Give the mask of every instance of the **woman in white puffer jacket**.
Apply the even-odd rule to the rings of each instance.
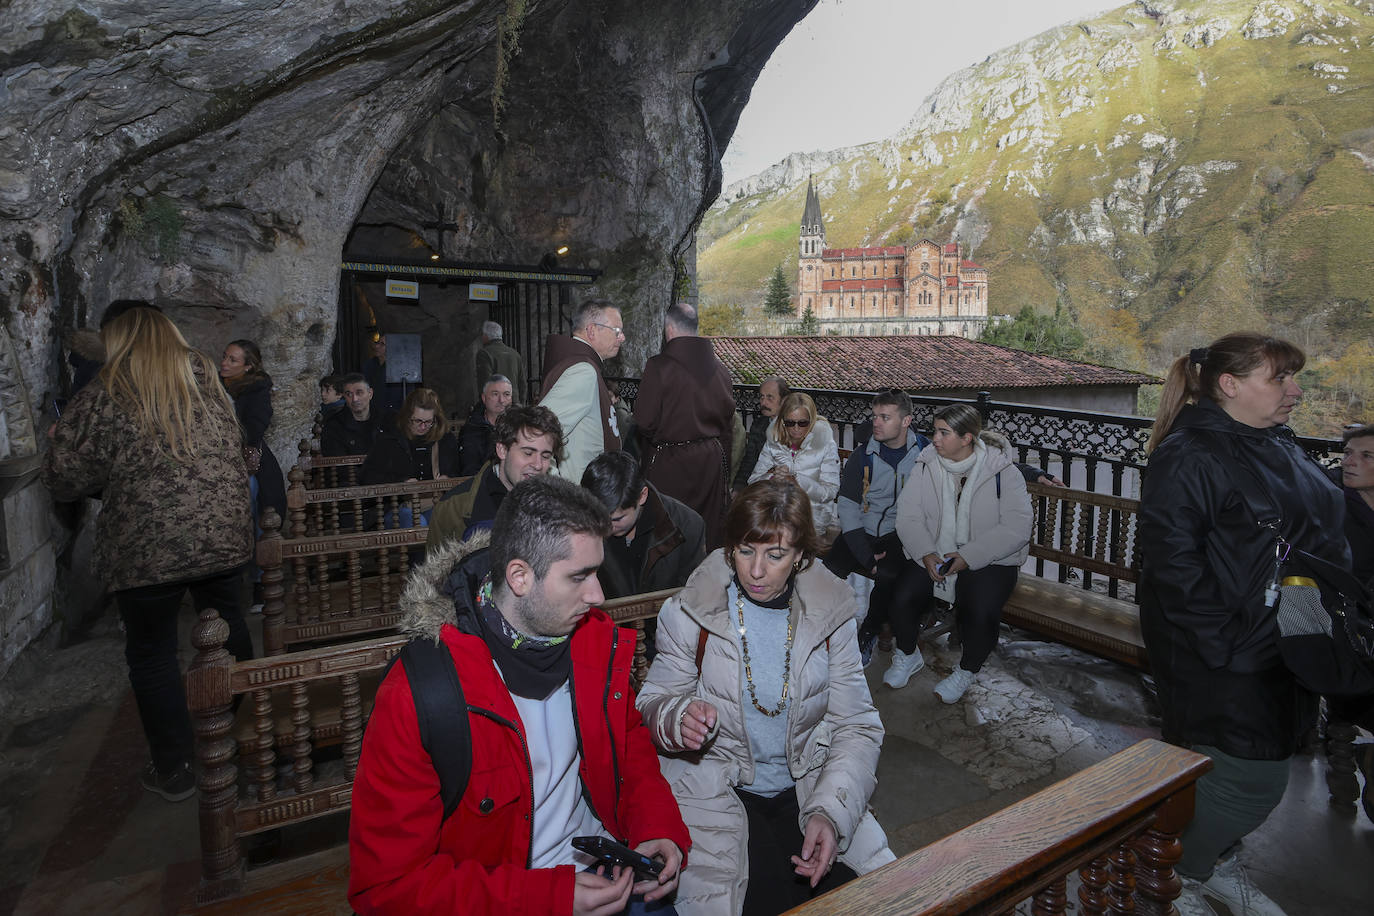
[[[834,432],[826,419],[818,415],[814,400],[805,393],[795,392],[788,395],[783,401],[750,477],[750,483],[784,471],[790,474],[810,498],[815,529],[818,535],[825,535],[827,529],[839,527],[836,500],[839,491],[841,468]]]
[[[915,638],[934,596],[952,602],[963,647],[960,665],[934,689],[946,704],[958,702],[995,646],[1002,609],[1015,586],[1020,565],[1026,561],[1032,526],[1032,506],[1012,449],[1000,434],[984,430],[977,409],[957,402],[935,412],[933,442],[922,451],[897,502],[896,530],[907,555],[922,567],[915,605],[904,620],[893,622],[895,640],[892,665],[883,680],[887,685],[900,688],[923,663]]]

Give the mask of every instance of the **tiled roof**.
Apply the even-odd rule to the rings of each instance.
[[[869,391],[890,385],[911,391],[959,388],[994,389],[1072,386],[1158,384],[1160,380],[1144,374],[1021,351],[953,336],[821,337],[788,337],[713,337],[715,353],[730,370],[734,382],[748,385],[764,375],[778,373],[800,388]]]
[[[944,278],[945,286],[948,288],[954,288],[958,286],[959,280],[958,276],[948,276]]]
[[[943,254],[959,254],[959,247],[957,243],[948,243],[943,246]]]
[[[985,270],[985,268],[973,261],[965,259],[961,261],[961,268],[968,270]]]

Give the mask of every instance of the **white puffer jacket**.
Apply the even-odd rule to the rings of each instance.
[[[817,534],[822,534],[827,528],[839,526],[836,499],[839,491],[841,468],[837,445],[832,428],[824,418],[818,417],[816,423],[803,441],[801,448],[794,453],[790,447],[775,440],[770,430],[750,478],[750,484],[765,477],[775,465],[788,468],[811,500],[814,522]]]
[[[994,564],[1020,567],[1028,557],[1033,522],[1031,505],[1022,474],[1014,463],[1015,455],[1003,439],[1001,444],[989,444],[987,456],[978,478],[967,483],[973,502],[970,508],[970,540],[956,548],[970,569],[975,570]],[[936,553],[942,518],[943,476],[947,473],[940,464],[934,445],[923,448],[897,502],[896,530],[907,555],[919,563],[926,554]]]
[[[672,789],[694,841],[687,867],[683,870],[675,906],[682,916],[722,916],[741,912],[748,878],[747,816],[732,787],[753,782],[754,764],[744,723],[741,652],[726,593],[733,572],[718,549],[694,572],[680,593],[665,603],[658,617],[657,654],[636,703],[659,749],[681,747],[680,723],[688,703],[699,698],[717,708],[717,730],[703,751],[660,755],[662,770]],[[883,831],[867,807],[874,788],[883,727],[868,690],[858,651],[853,592],[818,563],[798,576],[795,595],[793,652],[787,716],[787,756],[790,773],[796,781],[800,813],[796,845],[799,853],[804,823],[814,814],[824,815],[836,828],[841,860],[861,875],[895,859]],[[699,675],[695,659],[701,631],[708,633]]]

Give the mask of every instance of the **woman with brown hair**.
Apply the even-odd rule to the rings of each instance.
[[[261,527],[261,510],[273,507],[284,522],[286,509],[285,485],[282,470],[265,437],[273,416],[271,396],[273,385],[272,379],[263,369],[263,360],[258,346],[252,340],[236,339],[225,346],[219,368],[220,377],[231,398],[243,432],[244,457],[250,474],[255,520]]]
[[[922,450],[897,501],[896,530],[906,554],[921,566],[915,578],[914,605],[909,612],[890,614],[894,637],[893,659],[883,681],[888,687],[901,688],[925,665],[917,644],[921,621],[936,596],[953,603],[962,648],[960,662],[953,672],[933,687],[943,703],[952,704],[962,698],[996,645],[1003,606],[1015,588],[1019,568],[1028,556],[1033,516],[1022,473],[1015,466],[1015,454],[1001,433],[984,429],[981,416],[974,406],[958,402],[941,408],[934,415],[932,443]]]
[[[194,794],[192,730],[178,660],[178,611],[188,589],[198,610],[213,606],[230,627],[227,647],[239,660],[252,657],[252,641],[242,613],[242,568],[250,557],[253,544],[247,480],[238,425],[210,358],[191,348],[171,321],[147,304],[134,304],[100,328],[107,360],[96,378],[77,393],[50,433],[51,443],[44,462],[43,481],[56,499],[69,501],[98,493],[102,501],[94,557],[96,572],[114,595],[124,627],[129,676],[152,759],[140,776],[144,788],[176,802]]]
[[[637,702],[661,755],[661,764],[693,838],[691,869],[684,870],[675,906],[680,914],[776,914],[893,859],[884,833],[866,807],[874,788],[883,728],[865,682],[857,643],[853,591],[814,561],[818,547],[808,496],[793,479],[781,478],[752,483],[732,504],[726,519],[725,546],[709,555],[677,596],[666,602],[658,618],[657,653]]]
[[[837,498],[840,484],[841,468],[835,435],[827,420],[819,415],[813,399],[803,392],[792,392],[784,398],[750,477],[751,483],[769,476],[787,474],[793,477],[810,498],[816,533],[823,535],[831,528],[838,529]]]
[[[397,416],[396,428],[379,437],[368,452],[360,472],[360,482],[367,484],[391,483],[414,480],[430,480],[458,476],[460,464],[458,443],[451,432],[438,395],[429,388],[417,388],[409,394]]]
[[[1182,914],[1210,914],[1205,898],[1222,899],[1232,912],[1278,915],[1282,910],[1250,884],[1235,855],[1242,838],[1260,825],[1282,798],[1288,781],[1289,759],[1316,718],[1317,700],[1286,667],[1280,653],[1275,603],[1266,593],[1272,585],[1277,599],[1285,543],[1348,570],[1350,560],[1342,529],[1342,493],[1300,447],[1286,423],[1302,395],[1295,377],[1306,361],[1302,350],[1283,339],[1237,332],[1178,358],[1170,369],[1148,446],[1150,456],[1142,489],[1137,539],[1143,562],[1139,589],[1142,628],[1161,705],[1164,739],[1211,757],[1214,768],[1198,782],[1194,819],[1182,835],[1183,857],[1176,867],[1185,884],[1177,904]]]

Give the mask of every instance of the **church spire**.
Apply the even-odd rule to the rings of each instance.
[[[802,258],[819,257],[825,247],[825,233],[819,199],[810,175],[808,178],[808,185],[805,204],[800,226],[799,253]]]
[[[819,198],[809,174],[806,200],[801,225],[802,235],[824,235],[824,231]]]

